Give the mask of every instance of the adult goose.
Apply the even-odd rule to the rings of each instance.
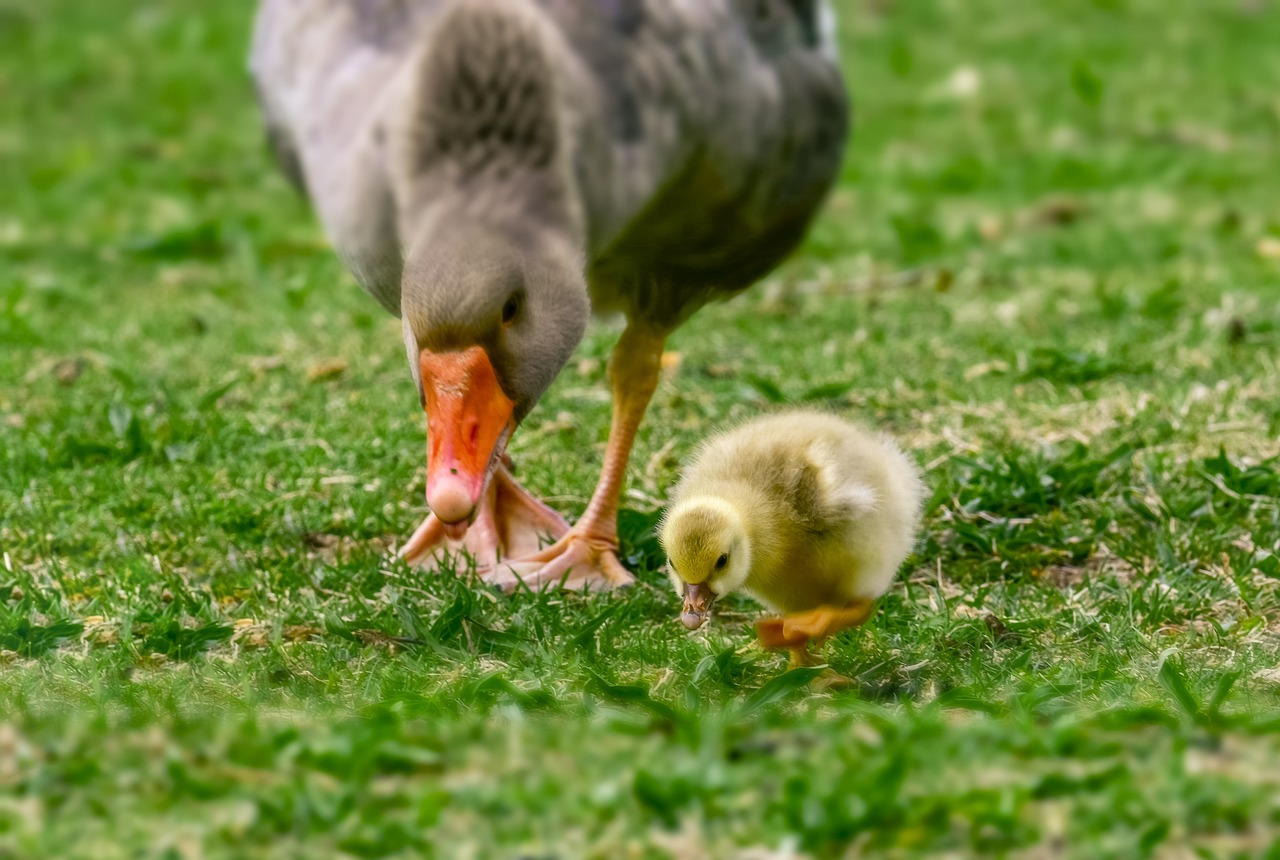
[[[309,198],[334,246],[362,286],[402,321],[403,340],[427,420],[427,518],[400,551],[412,563],[462,545],[489,581],[613,588],[633,579],[616,557],[618,504],[630,450],[659,376],[664,340],[706,302],[731,296],[764,275],[797,245],[839,170],[848,127],[849,108],[836,57],[833,14],[825,0],[262,0],[256,22],[250,62],[270,141],[282,169]],[[601,476],[588,507],[573,527],[520,486],[508,471],[505,450],[512,434],[566,364],[593,314],[624,314],[627,323],[608,364],[614,411]]]

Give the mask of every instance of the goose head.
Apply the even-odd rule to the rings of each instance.
[[[472,520],[513,432],[554,380],[582,338],[591,310],[581,261],[570,243],[553,230],[522,224],[518,230],[464,222],[437,228],[407,256],[401,288],[403,332],[411,368],[427,420],[428,446],[426,501],[452,538],[462,537]]]

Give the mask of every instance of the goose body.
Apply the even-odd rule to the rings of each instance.
[[[536,529],[593,546],[575,562],[585,570],[617,539],[611,519],[632,439],[655,381],[665,336],[706,302],[732,294],[765,274],[795,247],[837,175],[850,114],[836,56],[833,16],[825,0],[262,0],[249,59],[270,142],[282,168],[311,202],[333,244],[361,285],[403,323],[404,340],[429,423],[428,500],[439,522],[414,537],[423,552],[481,525],[469,548],[484,556],[522,542],[513,533]],[[624,313],[629,324],[611,364],[616,410],[604,475],[580,529],[566,536],[564,524],[510,482],[500,458],[511,433],[567,361],[591,313]],[[526,512],[519,523],[491,515],[494,505]],[[607,558],[610,585],[625,574]],[[476,444],[460,427],[480,423]]]

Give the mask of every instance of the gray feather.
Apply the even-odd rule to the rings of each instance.
[[[672,327],[706,302],[738,291],[766,273],[796,246],[838,172],[848,127],[848,103],[831,44],[822,36],[826,2],[814,0],[485,0],[486,14],[456,14],[479,0],[262,0],[250,62],[278,159],[308,192],[331,239],[364,286],[397,313],[408,215],[416,205],[413,175],[444,163],[465,175],[554,171],[554,189],[581,228],[580,242],[596,311],[620,311]]]

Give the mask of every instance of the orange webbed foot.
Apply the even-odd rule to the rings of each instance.
[[[479,507],[475,519],[460,540],[450,540],[445,526],[434,514],[430,515],[400,550],[398,556],[409,564],[438,568],[450,566],[450,557],[462,552],[473,560],[476,570],[483,575],[493,570],[503,559],[534,554],[549,541],[554,541],[566,535],[570,528],[561,516],[537,499],[515,480],[509,469],[509,458],[504,457]]]
[[[843,607],[825,605],[809,611],[759,620],[755,625],[761,646],[771,649],[806,647],[810,641],[822,641],[845,629],[862,625],[869,619],[874,609],[875,600],[860,600]]]
[[[870,618],[875,604],[875,600],[860,600],[843,607],[825,605],[807,612],[761,619],[755,625],[761,646],[768,649],[786,649],[791,651],[789,669],[814,666],[817,662],[809,649],[811,641],[819,644],[842,630],[862,625]],[[828,668],[812,681],[814,688],[822,690],[847,687],[853,684],[852,680]]]
[[[533,555],[504,562],[485,575],[485,581],[498,586],[509,593],[521,587],[537,590],[558,586],[573,590],[608,590],[633,584],[634,578],[618,560],[616,540],[609,534],[601,535],[590,526],[580,523],[563,535],[556,543]]]

